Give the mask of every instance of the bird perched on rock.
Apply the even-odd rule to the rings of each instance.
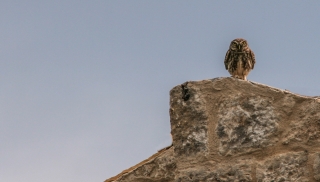
[[[226,54],[224,62],[225,66],[225,67],[232,76],[232,77],[241,79],[246,80],[249,73],[254,67],[255,61],[255,56],[252,50],[250,49],[248,44],[246,40],[241,38],[237,38],[232,41],[230,45],[229,49]]]

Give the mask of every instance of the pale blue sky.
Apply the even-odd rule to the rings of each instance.
[[[201,80],[224,76],[229,76],[223,65],[224,57],[231,40],[240,37],[247,39],[256,56],[256,66],[247,79],[257,82],[311,96],[320,95],[320,63],[319,59],[320,37],[320,0],[310,1],[287,0],[279,1],[177,1],[113,1],[109,0],[99,1],[69,0],[42,1],[2,0],[0,4],[0,126],[0,181],[47,182],[75,182],[102,181],[147,158],[158,150],[171,144],[169,112],[169,90],[175,86],[189,80]]]

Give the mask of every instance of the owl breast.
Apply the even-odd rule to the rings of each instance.
[[[226,62],[228,63],[226,66],[228,71],[232,76],[232,77],[241,79],[246,80],[246,78],[249,73],[253,67],[253,61],[250,56],[250,52],[248,53],[242,53],[240,54],[236,52],[230,51],[228,56],[227,57]]]
[[[244,64],[242,58],[243,57],[239,57],[239,60],[237,62],[237,69],[234,71],[237,72],[233,74],[237,75],[244,75],[245,71]]]
[[[245,68],[246,63],[244,57],[242,55],[238,55],[233,57],[234,59],[231,60],[229,65],[228,66],[228,71],[233,77],[237,78],[244,79],[244,75],[247,75],[249,70]]]
[[[250,69],[248,69],[244,67],[245,63],[242,59],[243,58],[239,58],[237,65],[237,69],[236,69],[234,74],[231,74],[238,78],[245,80],[245,78],[249,73]]]

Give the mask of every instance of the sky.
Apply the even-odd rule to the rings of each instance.
[[[320,38],[320,0],[302,1],[298,0],[240,1],[193,1],[189,0],[161,1],[139,0],[132,1],[112,0],[89,1],[81,0],[29,1],[15,0],[7,1],[1,0],[0,6],[0,181],[47,182],[75,182],[102,181],[115,175],[147,158],[162,148],[171,145],[169,109],[169,91],[175,86],[186,82],[230,76],[224,67],[224,57],[231,41],[236,38],[245,38],[256,57],[255,67],[248,76],[248,80],[310,96],[320,95],[320,62],[319,58]]]

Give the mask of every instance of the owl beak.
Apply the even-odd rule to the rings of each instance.
[[[238,50],[241,51],[242,51],[241,46],[242,45],[238,45]]]

